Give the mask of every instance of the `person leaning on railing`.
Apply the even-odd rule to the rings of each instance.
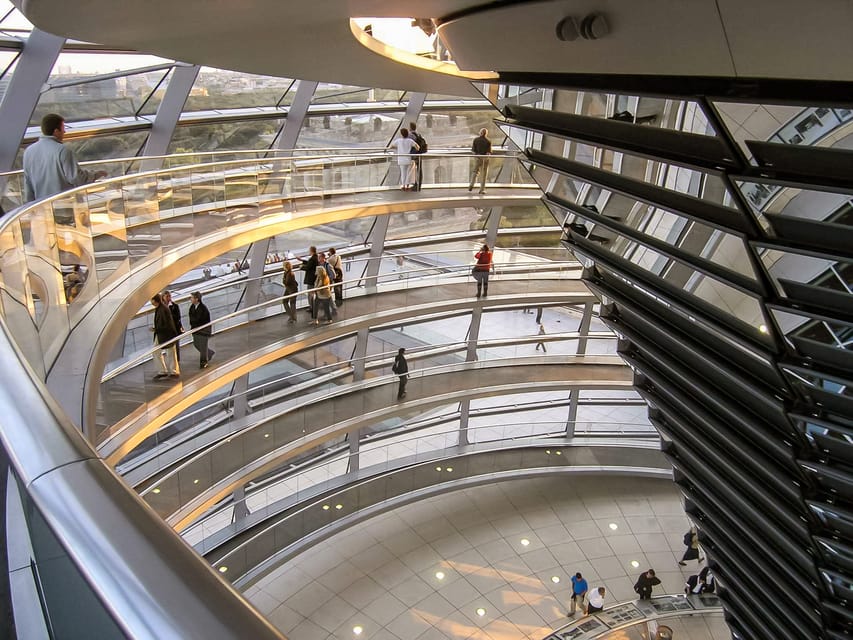
[[[66,130],[64,117],[56,114],[47,114],[42,118],[41,125],[42,136],[25,150],[23,158],[24,186],[24,201],[29,202],[52,196],[69,189],[89,183],[106,176],[106,171],[91,172],[80,167],[71,149],[65,146],[63,142]]]
[[[492,253],[488,245],[484,244],[479,251],[475,255],[476,263],[472,270],[472,275],[477,283],[477,290],[476,297],[488,296],[488,291],[489,275],[493,267]]]

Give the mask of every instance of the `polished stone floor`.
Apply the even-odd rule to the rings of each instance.
[[[696,566],[679,568],[683,534],[689,526],[677,490],[670,482],[637,477],[554,477],[520,480],[461,490],[408,505],[366,521],[319,544],[274,570],[244,593],[291,640],[322,640],[368,638],[375,640],[508,640],[523,639],[540,640],[565,623],[571,575],[580,570],[592,587],[605,586],[609,592],[606,601],[610,605],[635,598],[632,586],[637,574],[649,567],[655,568],[663,583],[658,593],[681,593],[686,576],[697,571]],[[730,637],[721,619],[696,619],[678,622],[679,640],[713,640]],[[363,630],[359,636],[352,631],[357,626]]]

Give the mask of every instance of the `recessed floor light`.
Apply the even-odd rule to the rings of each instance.
[[[527,547],[525,546],[529,546],[530,542],[529,539],[523,538],[520,541],[521,545]]]
[[[442,470],[442,467],[440,466],[438,466],[434,469],[439,472],[443,471]]]
[[[443,580],[445,577],[445,573],[441,571],[437,571],[435,574],[436,579],[441,580]]]
[[[476,612],[479,617],[481,617],[485,616],[486,612],[486,609],[481,607],[477,609]]]
[[[561,455],[562,452],[559,450],[557,450],[556,453],[556,455]]]
[[[551,579],[552,582],[555,583],[555,584],[560,582],[560,580],[559,576],[552,576]]]
[[[321,506],[323,510],[329,510],[331,505],[325,504]]]
[[[223,565],[218,568],[219,573],[223,573],[227,572],[228,568],[228,567]]]
[[[158,488],[154,488],[151,493],[158,494],[162,491]]]
[[[353,627],[353,631],[354,635],[358,636],[362,634],[363,632],[363,627],[359,625],[357,625]]]
[[[609,523],[609,528],[614,531],[618,529],[618,525],[615,523]]]
[[[197,484],[199,483],[199,479],[194,479],[193,482],[193,484]]]
[[[451,467],[446,467],[446,471],[448,472],[452,472],[453,470],[453,468]]]
[[[335,507],[335,509],[339,510],[343,508],[343,505],[341,504],[336,504]]]
[[[630,563],[633,568],[637,568],[641,565],[640,564],[638,561],[634,560]]]

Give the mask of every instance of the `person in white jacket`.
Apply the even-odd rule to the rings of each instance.
[[[419,147],[415,141],[409,137],[409,130],[401,127],[400,136],[391,143],[395,150],[397,155],[397,162],[400,172],[400,184],[403,191],[409,191],[416,180],[413,171],[414,166],[412,153],[419,151]]]

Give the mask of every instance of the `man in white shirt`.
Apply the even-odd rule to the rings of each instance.
[[[598,612],[603,611],[603,601],[606,594],[606,590],[604,586],[590,591],[587,596],[587,615]]]
[[[37,142],[31,145],[25,150],[23,158],[23,167],[25,182],[24,201],[28,202],[52,196],[66,190],[89,183],[106,176],[104,171],[90,172],[80,167],[70,149],[63,145],[65,130],[65,119],[56,114],[47,114],[42,118],[41,127],[42,135]]]
[[[395,149],[397,156],[397,161],[400,172],[400,183],[402,190],[406,191],[410,190],[410,185],[416,183],[412,169],[414,168],[412,154],[418,151],[419,147],[415,141],[409,137],[409,131],[405,128],[401,128],[400,133],[400,137],[394,140],[391,144]]]

